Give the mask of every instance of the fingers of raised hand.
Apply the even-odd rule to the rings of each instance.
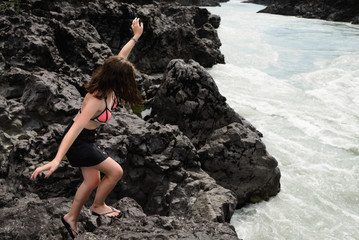
[[[136,17],[137,18],[133,19],[132,24],[132,26],[135,26],[137,24],[138,26],[139,19]]]
[[[137,26],[141,28],[142,28],[143,24],[144,23],[140,22],[140,20],[137,16],[132,22],[132,27],[137,27]]]

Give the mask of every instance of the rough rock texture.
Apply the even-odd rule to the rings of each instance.
[[[205,67],[223,61],[223,56],[218,50],[220,43],[215,29],[219,26],[220,18],[199,7],[182,7],[178,4],[166,5],[151,1],[141,1],[141,7],[114,0],[68,1],[25,0],[21,1],[0,2],[0,33],[0,239],[66,239],[68,235],[58,218],[68,211],[73,196],[82,179],[79,169],[71,167],[65,157],[57,170],[48,180],[42,174],[36,182],[28,179],[36,167],[54,157],[67,124],[78,111],[82,98],[86,93],[83,86],[90,78],[92,71],[108,57],[116,53],[131,36],[130,27],[131,19],[138,15],[144,22],[146,29],[130,58],[142,73],[137,73],[136,79],[143,96],[156,115],[139,118],[132,109],[121,108],[102,129],[99,145],[113,158],[121,164],[124,170],[124,176],[109,197],[108,203],[119,207],[125,214],[125,218],[119,221],[97,218],[88,213],[88,205],[83,209],[80,219],[81,239],[238,239],[233,227],[228,224],[236,207],[261,199],[267,199],[279,190],[279,171],[276,166],[276,162],[266,151],[260,139],[260,133],[225,103],[225,98],[219,94],[214,82],[199,64],[191,60],[189,65],[177,60],[167,64],[174,58],[194,59]],[[160,111],[161,101],[165,101],[169,114]],[[146,72],[160,72],[166,68],[166,73],[149,76]]]
[[[251,0],[247,1],[250,2],[269,5],[264,9],[259,12],[268,13],[286,15],[297,16],[301,16],[307,18],[315,18],[332,21],[337,21],[350,22],[354,24],[359,24],[359,1],[355,0],[310,0],[312,1],[304,0]]]
[[[207,239],[234,240],[238,239],[233,227],[227,223],[217,223],[209,221],[204,221],[198,222],[182,218],[168,217],[156,215],[148,216],[143,212],[141,207],[132,198],[123,198],[114,205],[120,209],[125,215],[120,219],[111,219],[104,217],[91,216],[89,208],[85,207],[82,212],[79,225],[80,235],[77,239],[83,240],[112,239],[161,239],[165,240],[178,239]],[[49,198],[45,200],[41,200],[35,194],[28,194],[11,206],[2,208],[0,212],[0,219],[6,219],[6,221],[0,221],[0,238],[4,240],[21,239],[21,240],[44,239],[69,239],[68,233],[61,223],[60,217],[66,213],[71,204],[71,200],[63,197]]]
[[[123,182],[115,192],[119,198],[123,196],[130,196],[140,203],[148,213],[154,213],[163,215],[186,216],[190,218],[205,218],[209,220],[222,222],[230,220],[236,205],[235,195],[230,191],[221,187],[201,169],[197,152],[188,138],[181,133],[177,127],[169,125],[163,126],[156,122],[150,124],[132,114],[121,113],[115,116],[116,122],[105,127],[101,144],[108,153],[117,148],[119,150],[111,155],[119,157],[118,161],[122,162],[125,174],[123,178]]]
[[[212,77],[197,63],[193,61],[186,63],[182,60],[171,60],[164,75],[164,81],[151,102],[153,120],[160,122],[178,125],[180,130],[188,137],[199,151],[202,168],[208,172],[221,185],[230,189],[236,193],[239,207],[250,201],[257,201],[261,199],[266,199],[277,194],[280,189],[280,172],[277,166],[277,161],[267,153],[265,146],[260,140],[261,134],[256,129],[240,116],[226,103],[226,99],[220,94]]]
[[[170,3],[173,4],[173,3],[184,6],[219,6],[221,2],[226,2],[230,0],[175,0],[177,1],[169,0],[156,0],[157,3],[158,2],[162,4],[166,4]],[[155,2],[155,1],[151,0],[125,0],[121,2],[140,4],[139,5],[151,4]]]
[[[179,131],[177,127],[155,123],[147,123],[135,115],[128,113],[115,113],[108,125],[104,127],[100,145],[115,159],[123,165],[125,175],[110,196],[109,203],[113,203],[126,196],[132,197],[143,206],[147,214],[159,214],[163,216],[172,216],[171,221],[178,222],[178,227],[183,227],[180,219],[186,218],[187,220],[196,222],[187,234],[195,234],[205,222],[212,221],[210,225],[216,228],[214,222],[229,222],[236,206],[236,197],[231,191],[220,186],[208,174],[201,170],[198,156],[190,140]],[[34,182],[29,179],[31,173],[39,162],[52,159],[55,154],[65,125],[53,124],[46,128],[42,128],[38,132],[29,131],[14,140],[14,145],[9,157],[4,159],[4,179],[1,183],[1,190],[7,194],[0,195],[0,205],[6,213],[6,208],[17,209],[23,209],[19,206],[11,207],[19,202],[24,205],[24,195],[34,194],[46,202],[38,201],[38,206],[48,203],[59,207],[63,212],[68,211],[68,207],[64,208],[61,200],[55,200],[60,197],[72,197],[81,181],[79,170],[71,167],[64,159],[56,172],[48,179],[44,179],[41,175],[38,181]],[[57,210],[53,211],[43,210],[33,216],[33,218],[49,219],[58,218]],[[111,226],[97,233],[103,235],[113,235]],[[4,239],[13,239],[15,233],[3,231]],[[40,226],[45,229],[48,224],[55,227],[54,233],[59,230],[57,225],[51,221],[43,226],[41,221]],[[41,237],[44,232],[30,231],[27,235]],[[12,219],[23,219],[22,215],[15,214]],[[131,227],[128,231],[135,231],[127,234],[133,235],[138,229]],[[229,234],[236,240],[236,235],[232,228]],[[167,239],[174,235],[183,233],[170,232]],[[135,235],[133,239],[143,239],[141,235]],[[216,234],[210,230],[206,230],[207,234]],[[80,219],[81,223],[87,225],[86,220]],[[154,230],[150,223],[146,228]],[[52,233],[45,232],[45,235],[50,237]],[[33,225],[24,224],[31,229]],[[0,219],[7,217],[0,215]],[[10,229],[5,225],[3,229]]]
[[[160,4],[156,2],[147,5],[139,6],[132,5],[113,0],[107,1],[94,0],[90,1],[58,1],[31,0],[20,3],[18,10],[14,11],[9,8],[5,11],[9,16],[1,16],[0,24],[1,36],[0,41],[6,41],[0,46],[6,69],[9,65],[29,69],[39,67],[58,72],[74,72],[73,65],[89,75],[92,69],[100,64],[102,59],[117,53],[126,42],[132,37],[131,28],[131,20],[137,16],[144,22],[145,30],[139,42],[130,57],[138,69],[147,73],[163,71],[172,58],[194,59],[206,67],[210,67],[217,63],[224,63],[224,58],[219,49],[221,44],[215,29],[219,25],[213,20],[219,17],[212,16],[207,10],[196,7],[183,7],[178,5]],[[0,7],[4,8],[4,3],[0,3]]]
[[[230,220],[236,205],[236,199],[232,192],[216,184],[214,180],[201,170],[198,156],[191,142],[175,126],[163,126],[157,123],[150,124],[132,114],[124,113],[116,113],[113,121],[104,127],[100,146],[123,166],[125,174],[121,182],[111,198],[116,199],[126,196],[130,196],[134,198],[145,208],[147,213],[166,215],[185,216],[196,219],[205,219],[222,222]],[[64,161],[50,179],[42,179],[34,183],[29,178],[37,163],[46,160],[51,160],[56,153],[57,149],[64,127],[58,124],[54,124],[36,134],[34,138],[27,134],[15,143],[7,163],[7,177],[10,190],[16,197],[20,197],[30,191],[43,198],[73,195],[81,180],[78,173]]]
[[[218,6],[223,2],[227,2],[230,0],[176,0],[175,2],[181,5],[186,6],[191,6],[195,5],[200,6]],[[174,2],[171,0],[160,0],[157,2],[163,2],[167,3]]]

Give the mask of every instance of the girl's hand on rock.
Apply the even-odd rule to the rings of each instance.
[[[134,38],[135,37],[137,41],[138,39],[142,34],[143,32],[143,24],[144,23],[140,22],[140,19],[136,17],[132,22],[132,23],[131,27],[134,34]]]
[[[48,171],[48,172],[45,176],[45,178],[47,178],[58,168],[59,162],[54,160],[40,167],[36,168],[34,172],[32,173],[31,178],[31,179],[35,180],[39,173],[40,173],[44,171]]]

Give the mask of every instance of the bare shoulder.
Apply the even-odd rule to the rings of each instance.
[[[96,104],[97,103],[101,103],[102,101],[102,100],[97,98],[95,95],[96,94],[91,93],[87,93],[85,96],[84,100],[84,104],[86,102],[91,102]]]
[[[87,93],[84,98],[82,106],[83,110],[84,109],[88,107],[95,108],[95,109],[99,109],[103,107],[102,105],[104,104],[102,100],[97,98],[94,94],[88,93]]]

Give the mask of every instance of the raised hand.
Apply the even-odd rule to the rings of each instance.
[[[132,22],[132,23],[131,27],[134,34],[135,39],[138,40],[142,34],[143,32],[143,24],[144,23],[140,22],[140,19],[136,17]]]

